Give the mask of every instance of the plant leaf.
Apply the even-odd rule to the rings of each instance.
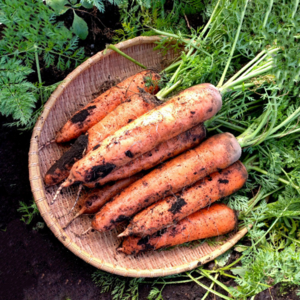
[[[49,6],[58,14],[60,15],[65,13],[69,8],[65,7],[65,5],[69,3],[68,2],[67,0],[47,0],[46,3]]]
[[[74,18],[73,23],[71,29],[79,38],[83,40],[86,39],[86,38],[88,34],[88,28],[87,23],[74,12]]]
[[[81,2],[82,6],[86,8],[86,9],[90,9],[93,8],[94,4],[93,6],[93,3],[90,3],[86,0],[82,0]]]

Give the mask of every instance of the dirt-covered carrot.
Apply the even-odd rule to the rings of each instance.
[[[129,237],[125,238],[122,244],[118,249],[118,251],[128,254],[137,254],[142,251],[151,250],[156,250],[160,248],[173,246],[185,243],[186,242],[223,235],[232,231],[237,227],[237,218],[235,212],[224,204],[215,204],[207,208],[202,209],[194,213],[177,223],[176,225],[163,230],[151,236],[142,237]]]
[[[58,132],[55,139],[57,143],[67,142],[78,137],[83,133],[84,133],[90,128],[101,120],[110,112],[129,97],[134,94],[143,91],[151,93],[156,93],[158,90],[158,81],[160,78],[159,74],[151,70],[145,70],[128,78],[105,92],[78,111],[67,122]],[[152,84],[148,83],[152,82]]]
[[[87,146],[88,141],[88,137],[85,135],[81,135],[74,143],[61,157],[57,162],[52,165],[52,166],[47,172],[45,176],[45,185],[50,186],[55,185],[59,183],[69,176],[69,173],[74,163],[78,160],[82,158],[83,153]]]
[[[179,154],[200,144],[201,141],[205,139],[206,133],[205,127],[202,123],[196,126],[167,141],[162,143],[150,151],[142,155],[123,166],[115,170],[109,174],[105,177],[98,180],[94,182],[86,183],[85,186],[92,188],[101,186],[108,182],[113,181],[119,180],[123,178],[126,178],[143,170],[147,170],[152,168],[166,160],[171,158]]]
[[[149,151],[161,143],[179,134],[212,117],[220,110],[222,103],[221,95],[217,89],[211,84],[201,84],[187,89],[183,91],[164,104],[150,111],[124,127],[105,139],[99,148],[89,153],[82,159],[75,163],[68,178],[62,187],[67,187],[77,182],[88,183],[105,177],[115,169],[120,167],[137,157]]]
[[[88,136],[88,140],[87,153],[100,147],[101,142],[107,137],[112,134],[116,131],[139,117],[154,108],[161,103],[152,95],[148,93],[137,93],[128,98],[126,101],[118,106],[103,119],[87,131]]]
[[[153,95],[146,93],[139,93],[131,96],[125,102],[121,104],[114,110],[108,114],[105,118],[88,130],[87,135],[81,135],[71,147],[68,151],[64,153],[60,159],[50,168],[45,177],[45,183],[49,186],[54,185],[59,183],[69,176],[70,170],[75,162],[83,157],[83,152],[85,148],[89,152],[92,148],[100,146],[100,142],[108,136],[143,114],[152,109],[160,103]],[[130,174],[126,177],[132,176]]]
[[[127,228],[119,237],[131,235],[142,236],[151,235],[160,230],[178,222],[187,216],[205,207],[222,198],[230,195],[240,189],[246,181],[248,176],[247,170],[241,162],[239,161],[227,168],[214,173],[197,182],[192,186],[182,192],[159,201],[134,216]]]
[[[132,216],[146,207],[163,198],[168,195],[178,192],[210,174],[222,169],[226,168],[238,160],[241,154],[241,148],[236,139],[231,133],[223,133],[211,137],[195,148],[186,152],[155,169],[128,187],[111,201],[104,206],[96,215],[92,223],[92,227],[100,232],[112,229],[120,222],[124,220],[129,220]]]
[[[97,213],[102,206],[113,197],[119,193],[125,188],[134,182],[142,177],[141,172],[131,177],[124,179],[108,184],[104,186],[100,189],[95,189],[87,192],[84,196],[80,198],[75,208],[77,212],[68,222],[64,227],[65,228],[75,219],[79,216],[83,214],[93,214]]]

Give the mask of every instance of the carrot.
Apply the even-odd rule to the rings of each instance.
[[[108,182],[117,180],[128,177],[143,170],[148,170],[168,159],[196,146],[205,138],[206,134],[205,128],[203,124],[200,124],[182,133],[175,137],[160,144],[150,151],[140,156],[128,163],[122,167],[113,171],[105,177],[101,178],[94,182],[83,184],[90,188],[98,187]]]
[[[223,133],[211,137],[195,148],[186,152],[155,169],[139,180],[132,184],[101,209],[95,216],[92,222],[92,227],[100,232],[112,229],[120,222],[124,220],[129,220],[132,216],[146,207],[168,195],[181,191],[182,189],[191,185],[197,181],[212,173],[229,166],[238,160],[241,155],[241,148],[234,136],[229,133]]]
[[[143,176],[139,173],[131,177],[117,181],[118,182],[111,183],[104,186],[100,189],[95,189],[90,191],[82,197],[79,200],[75,208],[78,212],[68,222],[64,227],[65,228],[76,218],[83,214],[94,214],[99,211],[99,210],[106,202],[119,193],[125,188]]]
[[[83,153],[87,146],[88,141],[88,137],[85,135],[81,135],[75,142],[61,157],[57,162],[53,164],[51,168],[46,173],[44,181],[47,186],[51,186],[57,184],[69,176],[69,173],[74,163],[78,160],[82,158]]]
[[[88,136],[88,140],[87,153],[100,147],[100,142],[113,133],[127,124],[131,122],[155,107],[162,103],[153,96],[147,93],[139,93],[131,96],[123,103],[118,106],[103,119],[87,131]]]
[[[237,225],[237,218],[235,212],[224,204],[215,204],[210,207],[202,209],[192,214],[179,222],[174,226],[161,231],[152,236],[140,237],[129,237],[125,238],[121,246],[117,250],[126,254],[137,254],[142,251],[151,250],[156,250],[165,247],[170,247],[191,241],[223,235],[235,229]]]
[[[155,93],[158,91],[158,87],[157,83],[160,78],[159,74],[150,70],[145,70],[128,78],[111,88],[89,103],[83,108],[76,112],[58,132],[55,139],[57,143],[67,142],[78,137],[79,136],[101,120],[110,112],[113,110],[126,99],[135,93],[139,93],[141,89],[150,93]],[[154,84],[148,85],[149,77]]]
[[[200,84],[183,91],[164,104],[150,111],[124,127],[105,139],[99,148],[89,153],[82,159],[75,163],[66,182],[62,186],[62,188],[69,186],[77,182],[88,183],[105,177],[115,169],[124,165],[135,158],[149,151],[161,143],[181,133],[210,118],[220,110],[222,103],[221,96],[218,90],[212,84]]]
[[[147,93],[139,93],[133,95],[111,112],[103,119],[98,123],[88,130],[87,135],[81,135],[75,142],[68,151],[64,153],[60,159],[49,169],[45,177],[45,183],[49,186],[54,185],[59,183],[69,176],[70,170],[75,162],[83,157],[82,153],[86,147],[87,148],[87,152],[92,150],[92,148],[100,146],[100,142],[108,136],[125,125],[153,108],[160,103],[155,98],[155,97]]]
[[[205,207],[222,198],[230,195],[240,189],[246,181],[248,176],[247,171],[243,164],[239,160],[236,163],[225,169],[214,173],[197,182],[191,187],[181,193],[174,196],[170,196],[150,206],[138,214],[134,216],[127,228],[119,237],[123,236],[132,235],[142,236],[151,235],[160,230],[178,222],[187,216]]]

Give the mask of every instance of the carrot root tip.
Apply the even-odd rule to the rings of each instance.
[[[56,199],[61,191],[63,187],[61,186],[63,185],[61,185],[56,192],[50,204],[53,205],[56,200]]]
[[[53,205],[56,199],[61,191],[64,187],[68,187],[70,184],[66,181],[63,183],[62,183],[56,192],[50,204]]]
[[[80,184],[77,194],[75,201],[70,211],[71,213],[73,211],[79,199],[81,191],[82,191],[83,186],[84,185]]]
[[[119,239],[121,237],[125,237],[129,235],[129,232],[126,228],[126,230],[118,235]]]
[[[89,233],[89,232],[93,230],[92,226],[91,228],[90,226],[88,229],[83,232],[79,234],[75,232],[71,231],[76,237],[80,238],[85,235]]]
[[[67,222],[67,223],[63,228],[64,230],[78,217],[81,213],[81,212],[80,210],[77,214],[76,213],[74,217],[73,215],[73,218]]]

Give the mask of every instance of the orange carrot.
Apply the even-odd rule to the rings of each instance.
[[[181,133],[210,118],[220,110],[222,103],[221,96],[218,90],[212,84],[200,84],[183,91],[164,104],[150,111],[124,127],[105,139],[99,148],[89,153],[82,159],[75,163],[66,182],[61,187],[68,187],[76,182],[88,183],[105,177],[115,169],[120,167],[137,157],[149,151],[161,143]]]
[[[150,70],[145,70],[126,79],[108,90],[92,101],[83,108],[76,112],[58,132],[55,141],[59,143],[67,142],[78,137],[83,133],[84,133],[90,128],[101,120],[110,112],[132,95],[138,93],[142,90],[151,93],[156,93],[158,90],[158,81],[160,78],[159,74]],[[148,85],[149,77],[154,84]]]
[[[170,196],[162,200],[157,202],[134,216],[127,228],[119,237],[124,236],[133,235],[142,236],[151,235],[160,230],[178,222],[187,216],[205,207],[222,198],[230,195],[240,189],[246,181],[248,176],[247,171],[243,164],[239,160],[236,163],[225,169],[214,173],[195,183],[193,186],[174,196]]]
[[[161,231],[151,236],[142,237],[129,237],[125,238],[121,246],[117,250],[126,254],[137,254],[140,252],[148,250],[156,250],[165,247],[170,247],[191,241],[223,235],[232,231],[237,227],[237,218],[235,212],[224,204],[215,204],[210,207],[202,209],[192,214],[179,222],[174,226]]]
[[[121,104],[98,123],[88,130],[87,135],[81,135],[75,142],[68,151],[65,152],[62,156],[48,171],[45,177],[45,183],[49,186],[54,185],[59,183],[69,176],[70,170],[75,162],[83,157],[83,152],[86,148],[88,153],[94,147],[100,147],[100,142],[108,136],[138,117],[150,110],[160,103],[158,102],[155,97],[147,93],[139,93],[131,96],[125,102]],[[132,176],[130,175],[126,177]]]
[[[80,198],[75,208],[78,212],[68,222],[64,227],[65,228],[75,219],[79,216],[83,214],[94,214],[99,211],[102,206],[113,197],[119,193],[125,188],[134,182],[142,177],[141,172],[131,177],[117,181],[118,182],[108,184],[100,189],[95,189],[90,191]]]
[[[100,232],[112,229],[121,221],[130,219],[133,215],[155,202],[167,196],[180,191],[184,188],[189,186],[208,175],[221,169],[226,168],[238,160],[241,155],[241,148],[235,137],[229,133],[223,133],[211,137],[195,148],[184,153],[150,172],[142,178],[128,187],[111,201],[104,206],[96,215],[92,223],[92,227]]]
[[[136,173],[141,171],[150,169],[166,160],[179,154],[198,145],[205,138],[206,134],[205,128],[203,124],[200,124],[184,132],[173,138],[162,143],[150,151],[142,155],[123,166],[115,170],[103,178],[101,178],[94,182],[83,184],[90,188],[99,187],[110,181],[114,181],[131,176]]]
[[[103,119],[87,131],[88,137],[88,142],[87,153],[100,147],[102,141],[107,137],[112,134],[116,131],[139,117],[155,107],[162,103],[153,96],[147,93],[139,93],[131,96],[123,103],[118,106]]]

